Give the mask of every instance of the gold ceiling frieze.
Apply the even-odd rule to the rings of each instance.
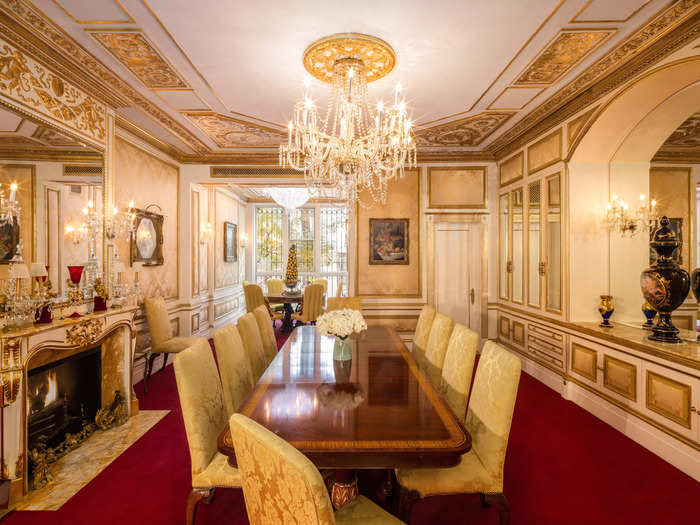
[[[100,32],[90,31],[89,34],[115,57],[119,62],[144,83],[148,88],[153,89],[180,88],[185,89],[190,87],[179,74],[155,48],[146,38],[142,32],[127,31],[115,32]]]
[[[447,123],[416,131],[416,144],[419,148],[434,147],[472,147],[477,146],[516,113],[512,112],[486,112]]]
[[[38,126],[32,135],[32,137],[50,146],[57,147],[81,147],[80,143],[74,139],[55,130],[44,126]]]
[[[678,0],[655,15],[641,27],[585,70],[497,138],[488,148],[498,158],[503,158],[555,127],[669,55],[700,36],[700,3],[696,0]]]
[[[514,84],[514,86],[551,84],[555,82],[608,39],[617,30],[579,30],[575,31],[561,31],[535,58],[518,77]]]
[[[277,148],[286,134],[281,130],[261,126],[212,111],[181,111],[190,120],[221,148]]]

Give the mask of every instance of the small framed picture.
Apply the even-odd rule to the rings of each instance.
[[[227,262],[237,262],[238,258],[237,249],[237,242],[238,238],[237,231],[237,225],[230,222],[224,222],[224,260]]]
[[[369,265],[409,265],[409,219],[400,219],[370,218],[369,254]]]

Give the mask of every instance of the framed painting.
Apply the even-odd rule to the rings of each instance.
[[[237,262],[238,258],[237,249],[238,233],[236,224],[229,222],[224,222],[224,258],[225,262]]]
[[[369,265],[409,265],[409,219],[369,218]]]
[[[9,264],[16,253],[16,249],[20,241],[20,230],[19,219],[11,222],[8,222],[0,226],[0,264]]]
[[[132,265],[136,262],[142,262],[144,266],[154,266],[163,265],[164,261],[163,252],[163,229],[164,215],[147,210],[133,209],[135,216],[135,221],[134,230],[131,236],[130,251],[130,261]]]

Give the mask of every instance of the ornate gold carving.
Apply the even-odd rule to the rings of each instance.
[[[17,337],[3,340],[0,358],[0,406],[5,407],[15,402],[19,393],[22,381],[23,374],[21,354],[22,341],[21,337]]]
[[[511,117],[516,112],[489,112],[476,115],[455,121],[425,129],[416,132],[416,144],[420,147],[449,146],[477,146]]]
[[[126,422],[128,418],[128,413],[126,405],[126,401],[119,390],[116,390],[113,402],[107,407],[99,409],[95,416],[95,423],[99,429],[106,430],[114,426],[119,426]]]
[[[350,501],[356,498],[359,494],[357,479],[356,475],[353,480],[346,483],[333,480],[331,481],[330,498],[333,506],[336,510],[340,508]]]
[[[91,36],[111,53],[130,71],[148,87],[152,89],[165,88],[185,88],[190,87],[156,50],[145,37],[143,33],[137,32],[90,32]]]
[[[84,321],[70,327],[66,331],[66,340],[69,344],[81,347],[89,344],[97,339],[101,333],[104,327],[104,319],[100,318]]]
[[[674,3],[581,73],[572,81],[554,94],[497,138],[488,148],[499,158],[507,155],[591,104],[681,47],[697,38],[700,33],[700,26],[689,18],[697,9],[697,0],[681,0]]]
[[[24,454],[23,452],[18,455],[15,465],[15,478],[20,478],[24,476]]]
[[[322,38],[308,46],[304,52],[303,57],[304,66],[309,73],[321,81],[328,82],[332,81],[335,62],[347,58],[361,60],[365,67],[366,82],[371,82],[387,75],[395,67],[395,55],[391,46],[382,40],[372,36],[354,33],[341,33]]]
[[[700,146],[700,112],[694,114],[682,123],[669,137],[660,148],[660,150],[697,150]]]
[[[213,112],[183,112],[193,123],[203,131],[221,148],[241,148],[245,147],[270,148],[276,148],[283,138],[283,132],[271,128],[260,126],[224,115]]]
[[[691,386],[647,370],[646,393],[646,408],[655,412],[672,421],[691,430],[691,417],[692,413],[690,409],[691,397]]]
[[[514,85],[533,84],[550,84],[556,81],[614,33],[614,30],[600,30],[596,31],[561,31],[533,61],[518,78]]]
[[[106,108],[81,90],[57,76],[21,51],[0,38],[0,92],[9,98],[58,121],[100,142],[105,142],[105,128]]]
[[[521,345],[525,345],[525,329],[524,324],[513,320],[513,342]]]
[[[510,319],[502,315],[499,319],[499,335],[509,340],[510,336]]]

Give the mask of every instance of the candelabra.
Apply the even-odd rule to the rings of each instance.
[[[658,214],[656,208],[656,201],[652,200],[648,202],[645,195],[641,193],[640,198],[641,203],[634,215],[630,213],[628,204],[616,195],[613,195],[612,200],[607,206],[605,220],[605,224],[608,230],[612,232],[616,232],[624,236],[628,234],[633,237],[637,232],[642,231],[648,232],[653,229],[654,225],[658,220]]]
[[[130,201],[127,209],[123,210],[119,210],[116,206],[113,210],[112,216],[105,219],[105,224],[104,229],[106,238],[111,241],[116,238],[123,236],[127,238],[133,233],[135,224],[136,215],[134,211],[134,202]]]
[[[3,225],[7,223],[14,224],[15,220],[19,225],[19,220],[21,208],[16,198],[16,194],[18,187],[17,183],[12,183],[10,186],[10,192],[9,199],[6,199],[0,183],[0,225]]]
[[[21,254],[22,246],[18,244],[16,254],[11,260],[8,273],[9,277],[2,292],[4,297],[4,306],[3,310],[5,323],[5,330],[17,328],[20,323],[30,318],[33,318],[36,307],[38,303],[37,298],[33,297],[23,285],[23,280],[30,278],[29,268],[23,259]]]

